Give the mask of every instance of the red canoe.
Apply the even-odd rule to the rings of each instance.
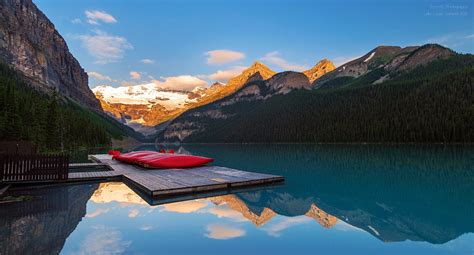
[[[213,161],[213,159],[209,158],[191,155],[177,154],[160,154],[158,155],[150,155],[139,159],[138,164],[147,168],[187,168],[200,166],[204,165]]]
[[[147,168],[187,168],[201,166],[213,161],[213,159],[204,157],[190,155],[178,154],[172,154],[170,153],[166,154],[160,153],[153,151],[136,151],[117,155],[113,155],[113,159],[118,160],[125,163],[137,164],[143,166]]]
[[[138,160],[142,157],[152,155],[159,155],[159,153],[154,151],[133,151],[135,152],[130,152],[122,154],[117,155],[113,155],[113,159],[126,163],[138,163]]]

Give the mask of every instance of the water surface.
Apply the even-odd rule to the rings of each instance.
[[[284,185],[245,190],[237,193],[170,203],[141,197],[123,183],[95,183],[10,192],[6,195],[23,201],[0,203],[0,254],[19,254],[35,251],[39,254],[63,253],[68,254],[217,254],[465,254],[472,254],[474,250],[474,168],[474,148],[456,146],[272,145],[188,145],[173,147],[180,152],[215,157],[215,164],[245,170],[283,175],[286,179]],[[143,146],[136,149],[160,149],[160,146]]]

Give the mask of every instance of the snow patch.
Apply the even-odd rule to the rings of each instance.
[[[365,58],[364,62],[367,62],[374,57],[375,53],[375,52],[376,51],[372,52],[370,56],[366,59]]]

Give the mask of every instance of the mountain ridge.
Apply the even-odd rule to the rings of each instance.
[[[287,94],[283,93],[266,98],[264,93],[269,93],[267,84],[269,80],[276,78],[283,73],[275,75],[267,81],[249,82],[239,91],[221,100],[185,113],[172,121],[158,137],[159,142],[230,142],[234,143],[263,142],[382,142],[388,139],[392,142],[461,141],[463,136],[469,140],[470,133],[455,132],[456,136],[448,135],[441,136],[441,132],[448,132],[449,127],[441,129],[440,124],[425,128],[426,123],[433,123],[446,118],[443,114],[450,111],[457,119],[456,125],[464,126],[470,118],[468,114],[461,118],[462,112],[453,111],[455,107],[466,107],[470,93],[458,94],[473,85],[462,81],[468,75],[471,64],[472,55],[461,55],[441,46],[435,45],[425,45],[420,47],[378,47],[358,59],[349,62],[322,76],[311,85],[312,91],[296,89]],[[384,124],[390,134],[389,138],[377,128],[377,135],[370,136],[366,133],[355,136],[357,130],[374,129],[373,122],[380,119],[391,122],[383,117],[393,115],[404,120],[390,125],[403,125],[394,130]],[[410,126],[415,125],[419,126],[417,133],[432,130],[435,134],[416,137],[405,135]],[[410,105],[421,102],[428,113],[422,116],[418,110],[410,112]],[[335,134],[336,130],[345,127],[345,123],[352,123],[352,130],[343,129],[339,135]],[[446,98],[434,97],[430,94],[436,94],[448,89]],[[445,80],[454,78],[453,83],[448,87],[439,87]],[[338,73],[349,70],[354,77],[339,76]],[[413,96],[409,92],[419,87],[423,90]],[[320,79],[324,79],[324,86],[314,86]],[[428,98],[410,99],[424,94]],[[400,111],[408,111],[404,115],[398,116]],[[409,116],[417,116],[415,120],[408,120]],[[365,115],[362,111],[362,106],[367,107]],[[362,66],[361,73],[354,72]],[[303,82],[299,82],[302,88],[306,88]],[[321,126],[325,122],[329,123],[327,127]],[[458,73],[457,77],[450,74],[452,72]],[[436,88],[444,88],[438,91],[431,91]],[[451,88],[456,83],[458,89]],[[434,104],[431,109],[428,101]],[[367,93],[376,93],[370,97]],[[380,79],[388,74],[385,80]],[[398,65],[390,65],[397,61]],[[385,67],[392,72],[387,73]],[[385,112],[377,112],[384,108]],[[407,68],[400,69],[405,64]],[[403,105],[397,105],[403,100]],[[399,107],[396,112],[393,107]],[[344,103],[344,96],[348,102]]]
[[[244,87],[248,83],[254,80],[270,80],[269,84],[273,89],[274,93],[287,93],[293,89],[297,89],[301,88],[310,89],[311,82],[335,68],[332,62],[326,59],[323,59],[315,64],[312,68],[301,73],[295,72],[285,72],[277,73],[259,61],[255,61],[238,75],[232,78],[225,84],[217,82],[206,88],[202,87],[196,87],[193,91],[185,92],[179,92],[186,97],[175,102],[172,110],[163,106],[173,102],[166,97],[161,97],[154,95],[163,90],[152,84],[146,84],[129,86],[129,93],[125,93],[126,87],[113,88],[109,86],[99,86],[93,89],[94,93],[99,100],[103,108],[112,116],[131,126],[138,130],[142,130],[147,126],[157,126],[170,120],[191,109],[212,103],[235,93]],[[300,84],[290,84],[290,80],[284,82],[286,86],[275,88],[279,85],[272,81],[280,81],[283,80],[272,79],[275,75],[284,76],[289,73],[288,79],[293,78],[300,81]],[[121,95],[113,95],[104,96],[106,88],[116,90],[124,90]],[[147,95],[148,99],[134,99],[134,90],[143,86],[147,90],[140,91],[136,90],[136,94]],[[142,100],[142,103],[131,103],[130,101]],[[245,90],[251,94],[252,88]],[[310,81],[305,81],[304,74]],[[168,101],[161,101],[164,99]]]
[[[253,103],[260,103],[268,99],[278,95],[284,95],[296,90],[305,90],[309,91],[311,87],[308,76],[301,72],[287,71],[278,73],[268,72],[268,69],[264,69],[264,76],[261,75],[260,69],[263,65],[257,61],[249,69],[234,80],[239,80],[240,88],[227,96],[208,104],[187,111],[182,114],[174,121],[170,122],[168,127],[160,134],[165,140],[174,139],[182,140],[196,132],[205,129],[205,125],[195,124],[188,122],[179,122],[179,119],[184,119],[188,116],[193,119],[208,119],[214,121],[225,120],[231,118],[237,114],[251,111],[253,107],[248,107],[244,104]],[[315,66],[322,69],[311,68],[310,74],[315,74],[320,75],[330,71],[332,63],[329,61],[322,60]],[[233,110],[229,110],[235,107],[239,110]],[[242,82],[244,76],[246,80]]]

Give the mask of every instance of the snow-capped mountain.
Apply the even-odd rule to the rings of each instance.
[[[202,93],[206,89],[200,90],[196,88],[193,92],[165,90],[159,88],[153,83],[138,85],[117,87],[107,86],[105,85],[96,87],[92,90],[97,97],[101,96],[103,100],[110,104],[117,104],[115,103],[130,105],[146,105],[150,108],[159,103],[162,106],[169,110],[171,110],[182,107],[187,103],[192,102],[196,102],[197,98],[191,94],[198,93],[196,94]]]
[[[197,87],[191,91],[174,90],[164,89],[152,83],[138,85],[115,87],[104,85],[95,87],[92,90],[97,98],[99,99],[104,110],[125,123],[137,123],[147,126],[154,126],[166,121],[178,115],[182,112],[199,104],[200,100],[211,96],[225,85],[217,82],[208,88]]]

